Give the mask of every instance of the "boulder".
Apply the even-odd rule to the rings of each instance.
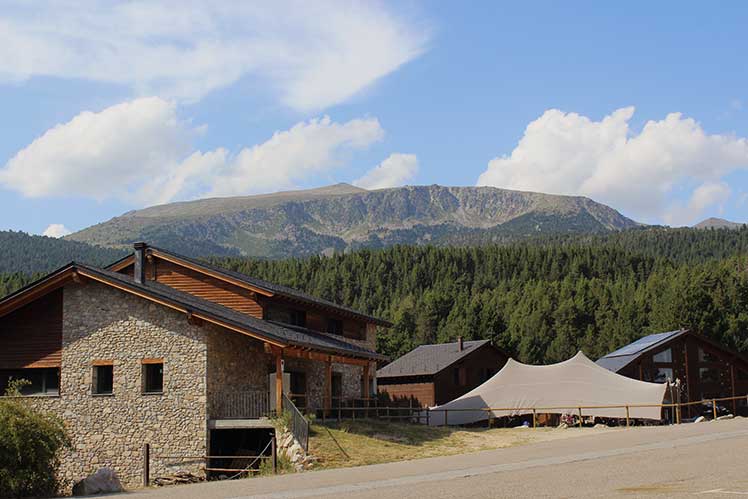
[[[84,479],[74,484],[72,492],[74,496],[83,496],[97,494],[123,492],[124,490],[114,470],[110,468],[105,467],[98,470]]]
[[[724,420],[733,419],[735,416],[731,414],[728,414],[724,415],[717,417],[717,420]]]
[[[698,416],[694,421],[694,423],[698,423],[706,421],[706,418],[703,416]]]

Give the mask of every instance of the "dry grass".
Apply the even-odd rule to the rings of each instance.
[[[316,468],[332,468],[364,465],[456,454],[508,447],[537,442],[567,438],[617,430],[601,428],[572,428],[568,429],[542,428],[533,429],[529,428],[449,428],[369,420],[353,420],[340,423],[312,424],[310,436],[310,453],[320,459]]]

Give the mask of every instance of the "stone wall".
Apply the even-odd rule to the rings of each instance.
[[[97,283],[89,282],[84,285],[70,284],[64,288],[63,309],[63,345],[60,392],[59,397],[29,399],[33,405],[57,413],[64,419],[72,440],[73,449],[62,457],[62,478],[71,481],[80,479],[105,465],[114,468],[125,486],[135,486],[142,483],[142,445],[150,442],[152,454],[181,455],[204,455],[206,451],[206,344],[204,339],[205,329],[190,325],[183,314]],[[142,394],[142,359],[164,358],[164,388],[162,394]],[[113,395],[92,395],[93,361],[113,361]],[[151,463],[152,477],[182,469],[197,472],[203,462],[170,462],[154,459]]]
[[[265,352],[262,342],[237,332],[225,330],[211,326],[206,335],[208,350],[207,377],[208,399],[208,413],[210,418],[221,417],[221,411],[222,399],[228,395],[242,392],[255,391],[267,394],[269,389],[268,380],[268,373],[275,370],[272,356]]]

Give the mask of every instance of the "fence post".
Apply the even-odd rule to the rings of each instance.
[[[430,409],[427,405],[426,412],[426,425],[429,426],[430,426]]]
[[[716,420],[717,418],[717,409],[716,400],[714,399],[712,400],[713,410],[713,419]]]
[[[271,450],[272,464],[272,468],[273,474],[277,474],[277,467],[278,463],[277,456],[277,443],[276,436],[277,435],[273,434],[271,442]]]
[[[629,428],[630,424],[630,418],[629,407],[627,404],[626,409],[626,427]]]
[[[582,415],[582,411],[581,407],[578,408],[579,418],[579,427],[582,428],[583,424]]]
[[[444,426],[448,426],[448,411],[446,408],[444,411]]]
[[[680,424],[681,422],[681,407],[679,401],[676,406],[676,416],[677,424]]]
[[[150,484],[150,445],[146,442],[143,447],[143,486],[147,488]]]
[[[533,428],[537,428],[536,412],[536,408],[533,408]]]

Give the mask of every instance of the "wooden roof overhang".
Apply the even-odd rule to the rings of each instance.
[[[281,352],[283,356],[357,365],[365,365],[372,361],[377,360],[378,356],[361,355],[308,345],[291,343],[274,338],[267,334],[216,316],[206,311],[200,311],[148,289],[144,286],[138,286],[116,281],[91,269],[71,263],[0,300],[0,318],[70,282],[85,283],[87,279],[104,284],[155,303],[185,314],[190,323],[199,325],[201,320],[247,336],[265,343],[265,348],[277,352]]]
[[[158,258],[194,271],[251,291],[266,298],[279,298],[285,301],[306,306],[314,309],[327,311],[346,318],[363,321],[386,327],[392,327],[392,323],[384,320],[366,316],[362,314],[325,304],[274,291],[233,277],[225,273],[213,270],[207,266],[198,264],[149,246],[146,250],[148,256]],[[118,273],[134,263],[134,255],[131,254],[110,265],[107,269]]]

